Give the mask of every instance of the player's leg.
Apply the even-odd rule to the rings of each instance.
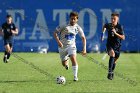
[[[115,58],[115,53],[113,49],[110,49],[108,54],[109,54],[110,57],[109,62],[109,72],[112,72],[112,69]]]
[[[115,51],[115,56],[114,63],[112,68],[113,72],[116,66],[117,61],[120,55],[120,51],[118,50]]]
[[[7,62],[8,62],[13,49],[12,44],[13,43],[9,43],[9,47],[10,47],[9,51],[7,55]]]
[[[3,60],[6,64],[7,61],[7,59],[9,52],[10,54],[11,49],[9,44],[7,44],[3,47],[5,47],[5,52]]]
[[[115,58],[114,61],[112,68],[112,80],[114,77],[114,71],[116,66],[116,62],[118,58]]]
[[[108,47],[107,49],[109,57],[110,55],[109,64],[108,74],[107,78],[111,80],[113,79],[113,71],[112,70],[115,58],[115,53],[113,49],[114,48]]]
[[[68,60],[64,60],[63,59],[62,64],[66,69],[67,71],[69,68],[69,62],[68,61],[70,60],[66,59]]]
[[[74,77],[74,81],[78,81],[78,64],[76,58],[76,54],[72,54],[74,55],[70,55],[71,63],[72,61],[72,66]]]
[[[8,51],[7,53],[6,45],[8,44],[6,40],[4,38],[4,42],[5,52],[4,53],[3,62],[6,63],[7,57]]]
[[[112,69],[112,71],[114,71],[116,66],[116,61],[117,63],[118,58],[115,58],[114,61]]]
[[[74,76],[74,81],[78,81],[78,65],[76,57],[77,56],[76,53],[76,47],[69,47],[68,50],[68,54],[70,55],[70,59],[72,63],[72,67]]]
[[[120,51],[116,50],[115,51],[115,57],[112,69],[112,78],[114,78],[114,72],[116,65],[116,63],[120,55]]]
[[[68,60],[69,56],[68,58],[68,52],[67,54],[66,49],[59,48],[59,52],[62,64],[66,69],[67,71],[69,69],[69,65]]]

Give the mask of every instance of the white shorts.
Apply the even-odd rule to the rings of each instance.
[[[68,60],[70,55],[76,55],[76,50],[77,52],[76,46],[69,46],[65,48],[58,48],[61,60],[61,61],[65,61]]]

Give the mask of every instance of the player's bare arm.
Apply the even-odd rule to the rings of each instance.
[[[117,33],[115,29],[112,29],[112,30],[116,36],[123,40],[125,40],[125,35],[121,35]]]
[[[105,33],[106,29],[107,28],[103,27],[102,32]]]
[[[57,41],[58,45],[58,46],[62,48],[63,46],[63,45],[59,39],[57,32],[58,31],[54,31],[54,34],[53,34],[56,41]]]
[[[107,28],[103,27],[101,35],[101,41],[105,40],[104,39],[104,34],[106,30],[106,29]]]
[[[86,55],[86,40],[85,36],[80,37],[82,38],[83,45],[83,49],[82,54],[85,55]]]
[[[0,35],[4,35],[2,28],[0,28]]]

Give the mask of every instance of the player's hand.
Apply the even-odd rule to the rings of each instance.
[[[101,38],[101,42],[105,41],[104,40],[104,36],[102,37]]]
[[[101,42],[103,42],[104,38],[104,33],[102,31],[101,36]]]
[[[15,34],[15,31],[13,30],[10,31],[12,32],[10,33]]]
[[[114,32],[115,35],[116,33],[116,31],[113,27],[112,32]]]
[[[63,44],[60,42],[58,42],[58,46],[61,48],[63,48]]]

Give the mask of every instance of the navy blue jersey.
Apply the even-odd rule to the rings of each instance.
[[[5,23],[3,25],[2,23],[2,28],[4,35],[4,40],[9,40],[13,39],[13,36],[11,30],[15,30],[16,28],[14,24],[14,23],[9,24]]]
[[[119,24],[115,25],[117,26],[112,26],[112,23],[108,23],[104,25],[104,28],[106,28],[108,33],[107,44],[108,45],[116,48],[120,48],[121,44],[121,39],[115,35],[114,34],[112,31],[113,27],[115,29],[118,34],[123,35],[124,35],[124,32],[122,26]]]

